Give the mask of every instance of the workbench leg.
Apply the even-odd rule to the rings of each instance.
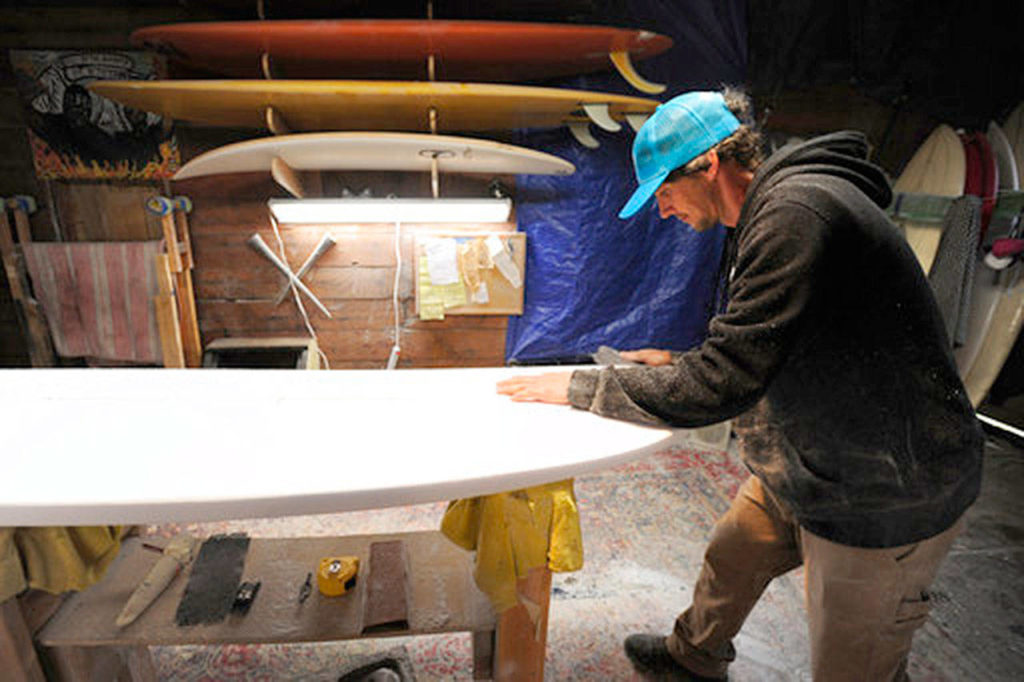
[[[494,661],[494,650],[496,633],[494,630],[472,632],[473,680],[489,680],[493,678],[495,668]]]
[[[520,604],[500,614],[497,625],[494,667],[494,681],[499,682],[542,682],[545,656],[551,581],[551,571],[546,567],[531,569],[526,578],[517,581],[517,591],[535,605],[536,617],[532,617],[525,605]]]
[[[93,682],[97,680],[125,680],[125,665],[117,650],[109,647],[80,647],[71,646],[46,648],[40,651],[47,659],[47,667],[52,682]]]
[[[125,647],[118,650],[121,658],[128,670],[131,682],[157,682],[158,676],[148,646],[140,645],[132,647]]]
[[[11,598],[0,604],[0,659],[3,663],[2,677],[13,682],[45,682],[45,676],[32,642],[32,637],[16,598]]]

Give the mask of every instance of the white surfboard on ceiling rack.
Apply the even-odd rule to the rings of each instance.
[[[270,171],[273,159],[278,158],[294,169],[308,171],[359,170],[430,171],[435,158],[439,169],[446,172],[512,174],[569,175],[575,171],[574,165],[556,156],[527,148],[486,140],[452,136],[406,133],[364,132],[335,132],[285,135],[255,139],[228,145],[203,153],[186,163],[174,176],[175,180],[225,173]]]
[[[408,171],[507,174],[571,175],[576,169],[573,164],[556,156],[530,149],[488,140],[452,136],[390,132],[334,132],[284,135],[256,139],[228,145],[204,153],[187,162],[173,177],[178,180],[228,173],[269,171],[276,181],[295,196],[307,196],[310,174],[322,171]]]
[[[943,124],[936,127],[916,151],[893,186],[894,192],[941,196],[958,197],[963,194],[966,171],[966,160],[961,140],[951,126]],[[941,224],[907,221],[903,223],[908,241],[925,273],[929,272],[937,252],[942,231]]]

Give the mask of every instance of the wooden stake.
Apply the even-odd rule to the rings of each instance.
[[[25,336],[31,367],[53,367],[56,363],[55,354],[45,316],[39,303],[31,296],[28,278],[23,259],[15,246],[7,213],[0,206],[0,253],[12,298],[15,302],[20,325]],[[21,223],[23,211],[15,208],[15,223]],[[32,241],[29,233],[28,242]]]
[[[171,271],[177,273],[182,271],[182,262],[176,230],[172,207],[167,210],[161,213],[161,224]]]
[[[180,273],[176,273],[177,287],[177,300],[180,317],[182,343],[186,367],[197,368],[201,366],[202,358],[202,345],[199,330],[191,270],[185,269]]]
[[[33,242],[28,216],[29,212],[35,211],[35,202],[29,197],[16,197],[10,200],[10,206],[13,212],[19,243],[26,244]]]
[[[173,274],[173,281],[169,283],[168,299],[161,299],[156,312],[166,318],[166,312],[161,312],[160,307],[165,305],[168,300],[176,306],[175,323],[178,336],[177,345],[182,348],[184,367],[201,367],[202,352],[191,272],[193,261],[188,226],[185,215],[192,205],[186,197],[169,198],[156,195],[147,201],[146,209],[160,216],[166,250],[167,266]],[[171,361],[176,362],[176,355],[172,354]],[[171,324],[168,317],[164,322]],[[180,228],[182,237],[178,234]]]
[[[157,254],[155,258],[159,290],[154,300],[165,368],[182,368],[186,367],[181,338],[181,331],[176,304],[174,298],[173,283],[170,266],[169,257],[165,254]]]
[[[182,269],[175,274],[177,300],[181,329],[181,337],[186,367],[199,368],[202,362],[202,345],[199,329],[192,275],[193,261],[189,228],[186,215],[192,204],[184,197],[176,197],[174,201],[173,218],[175,227],[180,234],[180,242],[182,246],[181,261]]]
[[[179,196],[173,198],[174,206],[174,214],[175,222],[182,246],[183,268],[191,270],[194,266],[194,261],[191,244],[190,233],[187,221],[187,214],[191,209],[191,202],[187,197]]]

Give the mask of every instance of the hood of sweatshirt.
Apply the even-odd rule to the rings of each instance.
[[[748,191],[741,213],[739,225],[743,225],[772,187],[797,175],[824,175],[848,180],[884,210],[892,202],[892,193],[888,179],[882,169],[867,160],[868,144],[865,135],[856,131],[840,131],[812,139],[805,142],[781,149],[764,162],[755,173]]]

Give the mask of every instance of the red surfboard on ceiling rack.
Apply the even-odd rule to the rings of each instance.
[[[299,20],[184,23],[153,26],[137,30],[130,36],[133,45],[152,49],[185,66],[234,77],[249,78],[261,75],[263,55],[269,55],[270,77],[290,79],[323,78],[363,78],[446,80],[494,82],[529,81],[598,71],[613,66],[637,89],[650,93],[662,92],[665,87],[645,80],[636,71],[632,63],[665,52],[673,45],[670,37],[643,30],[583,25],[488,21],[410,20]]]

